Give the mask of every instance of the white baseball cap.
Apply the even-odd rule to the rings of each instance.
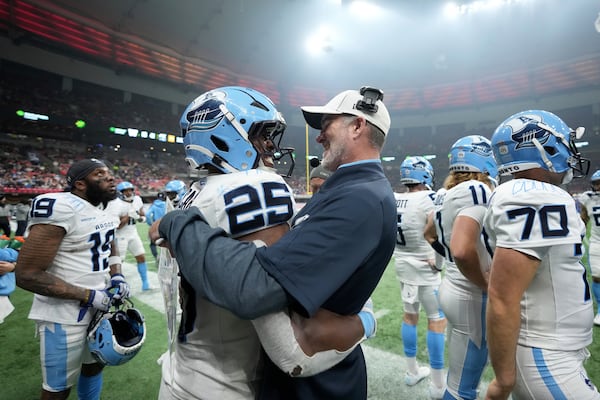
[[[315,129],[321,130],[321,121],[324,114],[337,115],[346,114],[363,117],[369,122],[379,128],[384,134],[388,133],[391,122],[389,112],[381,100],[377,100],[375,104],[378,110],[371,112],[364,108],[357,108],[357,104],[365,98],[356,90],[347,90],[337,95],[324,106],[305,106],[301,107],[305,119],[309,126]]]

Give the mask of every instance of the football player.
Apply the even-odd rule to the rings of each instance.
[[[188,166],[204,175],[201,180],[193,183],[178,205],[179,209],[199,208],[211,226],[219,227],[238,240],[251,241],[260,246],[273,244],[289,227],[288,223],[294,212],[293,192],[274,168],[274,160],[290,154],[291,149],[281,149],[279,145],[286,125],[273,103],[264,95],[250,88],[224,87],[207,92],[192,102],[184,112],[181,121]],[[180,291],[182,314],[177,340],[172,354],[162,357],[162,378],[159,399],[180,399],[221,398],[255,399],[262,380],[261,341],[270,358],[288,374],[294,376],[306,376],[322,371],[345,357],[364,333],[360,317],[341,317],[322,309],[316,318],[309,320],[294,314],[290,315],[283,312],[270,314],[251,321],[241,319],[225,309],[213,304],[197,293],[186,278],[185,272],[181,278]],[[318,337],[325,333],[328,326],[335,328],[334,335],[338,339],[345,339],[332,346],[315,341],[304,333],[309,331]],[[329,318],[338,321],[336,325],[319,325],[314,323]],[[319,352],[327,348],[341,351]],[[348,340],[342,336],[356,334]]]
[[[570,182],[574,175],[585,176],[589,168],[589,161],[582,158],[575,145],[575,139],[582,135],[583,129],[572,130],[557,115],[541,110],[529,110],[510,116],[498,126],[492,137],[492,147],[501,175],[511,175],[515,178],[497,187],[485,215],[484,226],[494,252],[488,289],[487,334],[491,362],[496,376],[487,389],[486,400],[507,399],[511,393],[514,399],[600,399],[600,395],[589,379],[583,365],[589,354],[586,348],[592,341],[593,305],[585,268],[581,262],[583,252],[582,239],[586,228],[577,213],[574,198],[559,186]]]
[[[75,162],[66,173],[70,191],[39,195],[32,202],[27,238],[20,251],[16,273],[17,285],[35,293],[29,317],[36,321],[40,344],[43,385],[41,398],[47,400],[67,399],[72,386],[77,383],[77,394],[79,399],[99,399],[102,387],[102,365],[93,358],[87,344],[87,330],[94,313],[92,309],[108,311],[113,301],[128,297],[129,289],[121,272],[121,262],[114,240],[119,220],[105,209],[106,203],[116,197],[114,178],[105,164],[95,159],[88,159]],[[111,283],[107,288],[107,278]]]
[[[579,198],[581,205],[581,217],[586,225],[591,220],[590,234],[588,246],[588,259],[592,275],[592,292],[596,301],[596,304],[600,304],[600,170],[596,170],[591,177],[591,190],[583,193]],[[600,326],[600,312],[598,312],[594,318],[594,324]]]
[[[436,211],[435,220],[437,235],[441,244],[445,247],[446,271],[439,290],[440,304],[449,324],[448,351],[449,364],[448,368],[447,389],[444,399],[477,399],[478,387],[488,356],[485,332],[485,316],[487,281],[487,275],[491,261],[482,232],[482,220],[494,186],[492,178],[496,177],[497,171],[489,140],[479,135],[472,135],[461,138],[454,143],[450,150],[449,167],[450,172],[444,183],[445,193],[438,199],[441,203]]]
[[[187,187],[185,183],[181,180],[170,180],[165,186],[165,193],[167,197],[167,210],[171,210],[177,208],[179,202],[183,197],[187,191]]]
[[[143,207],[143,201],[140,196],[134,193],[135,188],[133,184],[127,181],[122,181],[117,186],[117,190],[118,198],[109,203],[107,210],[115,215],[120,219],[120,223],[116,233],[117,244],[119,248],[119,253],[124,258],[128,250],[134,256],[137,264],[137,269],[141,279],[143,291],[151,289],[147,275],[147,268],[143,243],[135,225],[136,223],[145,221],[145,213]]]
[[[400,285],[404,311],[401,333],[408,368],[405,378],[405,383],[410,386],[415,385],[431,373],[430,398],[441,399],[445,390],[444,356],[446,320],[439,306],[438,293],[441,277],[435,263],[434,251],[424,237],[424,230],[428,214],[434,210],[433,198],[436,193],[432,190],[434,174],[431,164],[423,156],[406,157],[400,167],[400,182],[408,188],[408,192],[395,193],[398,216],[398,231],[394,256],[396,272]],[[428,320],[427,345],[431,368],[418,366],[416,361],[417,345],[417,326],[421,303],[425,310]]]
[[[146,222],[150,227],[154,221],[158,220],[163,217],[166,211],[166,196],[164,192],[158,192],[157,197],[150,206],[145,214],[146,218]],[[149,246],[152,254],[156,261],[158,255],[155,243],[151,241]]]

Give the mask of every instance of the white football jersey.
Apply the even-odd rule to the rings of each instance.
[[[249,390],[261,376],[261,349],[259,340],[251,322],[239,319],[230,312],[188,292],[190,288],[182,279],[181,292],[183,313],[175,355],[176,368],[173,387],[179,387],[199,398],[255,398]],[[292,218],[295,207],[293,192],[280,175],[262,170],[250,170],[230,174],[210,175],[201,183],[195,182],[179,203],[178,208],[185,209],[194,206],[199,208],[211,226],[222,228],[234,237],[238,237],[283,223]]]
[[[134,217],[143,206],[143,201],[139,195],[135,195],[132,201],[130,202],[117,198],[109,202],[106,210],[120,218],[125,215],[129,215],[131,216],[128,223],[119,229],[119,234],[121,235],[138,234],[135,226],[136,222]]]
[[[519,345],[556,350],[577,350],[589,345],[592,340],[592,321],[593,317],[592,302],[585,269],[580,261],[583,253],[582,238],[585,233],[585,227],[577,212],[574,200],[569,193],[557,186],[529,179],[514,179],[497,187],[484,220],[484,225],[492,246],[514,249],[538,258],[541,262],[533,280],[521,299],[521,323]]]
[[[48,224],[62,227],[66,233],[59,247],[58,251],[47,272],[71,284],[78,286],[96,290],[105,288],[109,273],[108,258],[111,252],[110,243],[115,238],[115,231],[119,223],[116,217],[102,209],[102,206],[96,207],[85,200],[69,192],[41,194],[34,199],[30,213],[29,227],[38,224]],[[35,294],[29,317],[31,319],[62,323],[87,325],[90,321],[92,313],[88,312],[82,321],[77,322],[78,315],[81,307],[79,301],[61,299]]]
[[[468,290],[476,288],[460,271],[454,262],[449,248],[454,222],[459,215],[471,217],[481,225],[491,194],[490,188],[482,182],[475,180],[470,180],[461,183],[440,194],[436,198],[436,207],[435,222],[438,239],[446,249],[445,279],[449,279],[457,286]],[[477,244],[477,250],[480,260],[480,266],[484,272],[488,271],[491,264],[491,255],[486,244],[485,235],[483,232]]]
[[[599,249],[594,252],[596,253],[600,253],[600,192],[587,191],[580,195],[579,200],[581,204],[586,210],[590,220],[591,228],[589,241],[595,244],[593,247]],[[590,246],[590,251],[592,251],[592,246]]]
[[[433,273],[430,267],[421,263],[417,263],[424,268],[414,268],[415,263],[408,262],[408,258],[419,260],[435,260],[434,251],[424,237],[424,230],[428,215],[434,208],[433,198],[436,192],[429,190],[415,192],[395,193],[397,208],[397,221],[398,227],[395,254],[396,269],[402,282],[418,285],[439,284],[441,274]]]

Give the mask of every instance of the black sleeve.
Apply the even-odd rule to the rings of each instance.
[[[439,254],[444,257],[446,256],[444,246],[437,240],[433,241],[435,242],[430,243],[431,247]]]
[[[213,303],[230,311],[241,319],[252,319],[273,312],[283,310],[288,304],[287,295],[281,286],[262,266],[255,257],[257,247],[252,243],[233,240],[220,228],[211,228],[205,221],[199,208],[193,207],[187,210],[176,210],[168,213],[162,218],[159,228],[160,236],[169,242],[178,262],[181,273],[197,292]]]

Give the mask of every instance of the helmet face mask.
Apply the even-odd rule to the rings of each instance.
[[[405,184],[425,184],[429,189],[433,189],[434,179],[434,173],[433,168],[428,160],[421,156],[415,156],[413,157],[407,157],[402,163],[400,167],[401,178],[400,179],[400,183]]]
[[[459,139],[452,145],[449,156],[449,170],[455,172],[476,172],[485,173],[493,179],[497,179],[498,171],[492,152],[491,142],[485,137],[478,135],[470,135]]]
[[[284,175],[290,177],[295,164],[293,157],[293,148],[286,147],[282,148],[281,143],[286,126],[285,124],[278,121],[268,121],[253,124],[248,134],[250,142],[257,152],[258,156],[257,160],[253,168],[260,166],[268,168],[276,168],[274,161],[284,160],[289,158],[290,162],[289,170]]]
[[[145,340],[146,334],[146,328],[143,315],[136,308],[126,308],[104,313],[98,312],[88,327],[88,335],[87,337],[88,347],[91,353],[98,362],[104,365],[120,365],[125,363],[132,359],[140,350]]]
[[[492,144],[495,157],[499,165],[499,170],[502,175],[507,175],[534,168],[541,168],[556,173],[566,173],[562,183],[568,183],[572,177],[582,177],[588,174],[590,164],[589,160],[583,158],[576,147],[575,140],[583,135],[584,128],[571,129],[557,116],[549,112],[541,110],[528,110],[516,114],[508,118],[498,126],[492,137]]]
[[[180,121],[186,154],[186,161],[192,169],[211,167],[222,173],[229,173],[257,168],[262,158],[271,158],[276,161],[287,155],[291,155],[293,149],[279,147],[286,125],[285,121],[269,98],[259,92],[249,88],[237,87],[222,87],[205,93],[194,100],[185,110]],[[265,148],[258,150],[254,143],[259,139],[272,141],[272,149]]]

